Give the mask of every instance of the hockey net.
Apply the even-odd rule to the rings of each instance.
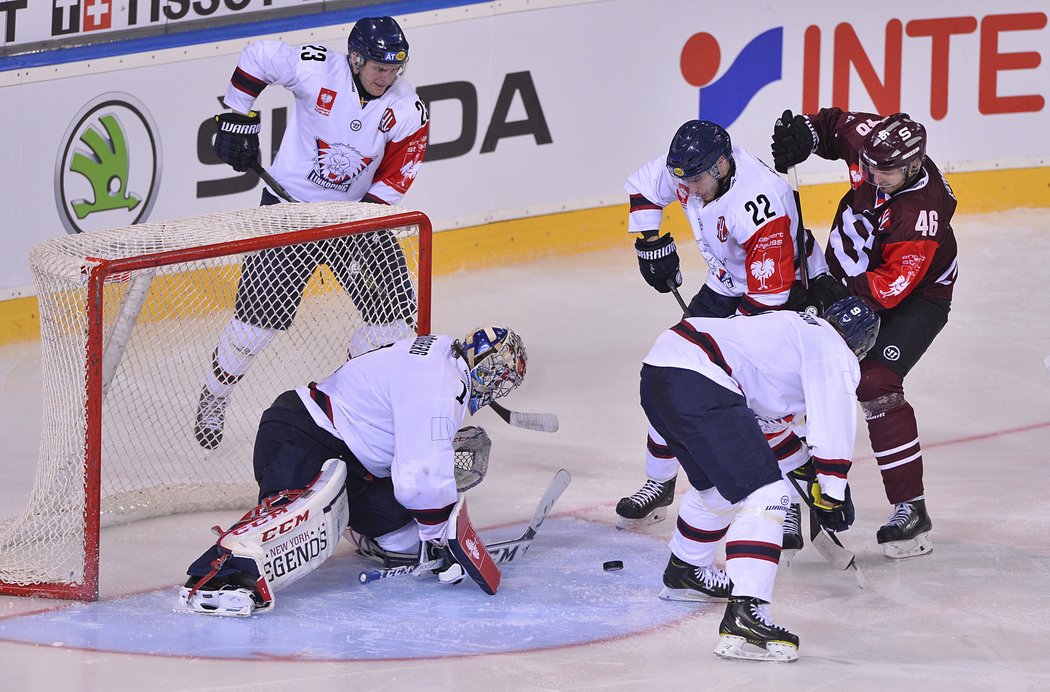
[[[282,391],[325,377],[346,360],[349,335],[362,326],[400,319],[420,333],[430,332],[430,223],[424,213],[362,202],[277,205],[53,238],[34,246],[29,258],[36,278],[40,312],[43,409],[38,467],[26,510],[0,523],[0,593],[92,600],[98,598],[99,528],[144,518],[205,509],[242,509],[255,504],[257,488],[252,477],[252,447],[260,415]],[[294,313],[294,320],[260,353],[229,399],[222,442],[212,450],[202,448],[193,434],[197,404],[220,334],[230,321],[246,257],[270,256],[270,281],[294,283],[296,272],[309,277],[297,308],[298,289],[274,291],[290,303],[258,306],[262,312]]]

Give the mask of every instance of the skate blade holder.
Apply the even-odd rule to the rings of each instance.
[[[928,533],[919,534],[911,540],[896,541],[882,544],[884,554],[887,558],[894,559],[903,559],[925,555],[932,552],[933,547]]]
[[[719,642],[713,651],[717,656],[730,660],[749,660],[786,663],[796,662],[798,658],[797,648],[787,643],[771,641],[766,643],[764,649],[750,644],[742,637],[731,635],[722,635]]]
[[[641,528],[650,524],[658,523],[663,521],[667,518],[669,507],[665,506],[655,509],[644,517],[638,518],[630,518],[618,516],[616,528],[621,530]]]

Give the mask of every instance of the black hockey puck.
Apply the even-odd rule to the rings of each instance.
[[[624,565],[622,561],[618,560],[611,560],[603,563],[603,571],[615,571],[623,569]]]

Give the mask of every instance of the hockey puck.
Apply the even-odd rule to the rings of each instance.
[[[603,563],[603,571],[615,571],[623,569],[624,565],[622,561],[618,560],[611,560]]]

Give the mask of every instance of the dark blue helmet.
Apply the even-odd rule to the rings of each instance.
[[[391,17],[366,17],[357,21],[348,37],[348,49],[359,54],[363,59],[385,64],[404,64],[408,59],[409,44],[398,23]]]
[[[832,304],[821,317],[828,322],[836,329],[859,360],[864,358],[876,341],[880,325],[880,317],[866,302],[856,296],[849,296]]]
[[[673,138],[665,163],[672,176],[681,179],[688,179],[710,170],[721,157],[732,158],[732,145],[729,133],[722,127],[710,121],[690,120],[680,127]]]

